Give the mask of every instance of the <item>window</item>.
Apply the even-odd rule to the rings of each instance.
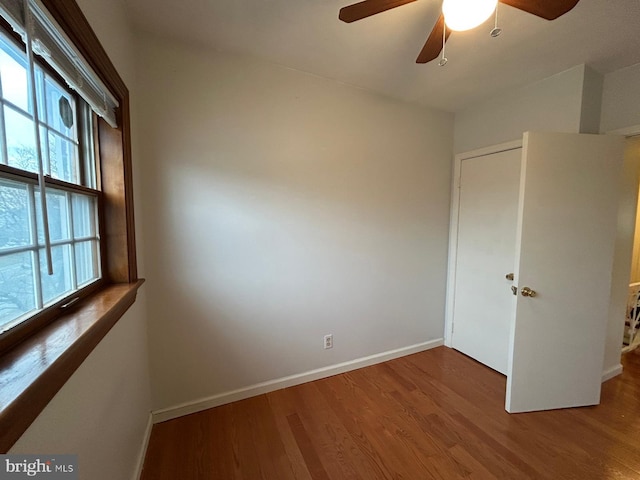
[[[53,0],[0,0],[0,354],[10,349],[82,301],[110,284],[138,282],[136,265],[131,172],[128,90],[88,25],[76,3]]]
[[[101,277],[98,220],[98,197],[94,152],[92,140],[93,114],[86,103],[67,88],[42,66],[36,65],[35,74],[42,160],[45,175],[47,212],[53,272],[49,275],[46,257],[40,189],[35,175],[39,170],[36,152],[37,146],[34,129],[34,109],[28,87],[28,68],[26,53],[5,34],[0,35],[0,165],[8,167],[0,169],[0,333],[4,332],[41,311],[72,295]]]
[[[61,127],[67,128],[69,108],[57,106],[66,112],[53,121],[38,114],[42,121],[39,130],[45,148],[49,148],[49,132],[77,141],[79,161],[60,167],[58,160],[65,156],[55,157],[56,171],[49,165],[50,178],[8,165],[8,154],[1,150],[4,140],[0,141],[2,182],[12,188],[11,193],[27,198],[27,215],[31,223],[28,230],[17,230],[13,242],[21,241],[20,247],[25,247],[33,232],[38,233],[38,182],[45,180],[47,196],[54,196],[52,203],[67,215],[63,218],[50,206],[52,213],[67,233],[65,238],[51,230],[52,237],[75,254],[67,256],[69,263],[76,262],[69,275],[75,274],[79,286],[87,279],[86,287],[60,300],[0,335],[0,451],[7,451],[15,442],[112,327],[135,301],[138,289],[145,280],[138,279],[134,228],[129,99],[129,92],[75,0],[0,0],[0,28],[19,50],[25,16],[23,10],[26,5],[33,9],[36,44],[43,78],[48,74],[50,79],[75,100],[75,106],[68,100],[79,130],[75,138]],[[101,278],[92,282],[88,279],[96,270],[77,270],[78,257],[89,254],[88,241],[99,241]],[[73,206],[83,198],[94,199],[99,213],[97,220],[86,220],[96,205],[86,201],[78,208]],[[64,180],[68,174],[75,168],[77,183]],[[0,112],[4,112],[4,104],[14,102],[8,98],[0,103]],[[87,116],[92,117],[93,128],[87,128]],[[90,113],[80,98],[84,99],[96,115]],[[91,228],[81,227],[91,225],[99,235],[93,236]],[[38,105],[47,98],[40,93]],[[60,308],[73,301],[73,308]],[[94,162],[85,162],[94,152]],[[66,85],[79,94],[71,94]],[[98,185],[91,185],[91,179],[96,179]],[[24,209],[14,213],[25,215]],[[30,187],[34,196],[31,201]]]

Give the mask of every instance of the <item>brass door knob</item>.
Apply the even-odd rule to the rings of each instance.
[[[533,290],[528,287],[523,287],[521,290],[521,295],[527,297],[534,297],[537,295],[536,291]]]
[[[505,275],[505,278],[508,280],[513,281],[514,279],[514,273],[509,273]]]

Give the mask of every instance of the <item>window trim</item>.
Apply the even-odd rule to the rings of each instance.
[[[99,153],[105,209],[104,213],[107,250],[107,269],[104,273],[108,280],[114,283],[131,283],[138,279],[135,242],[135,229],[133,207],[133,189],[130,129],[131,125],[129,92],[125,84],[75,1],[41,0],[44,5],[121,105],[116,112],[119,128],[114,130],[102,118],[98,118]],[[118,252],[116,256],[114,249]]]
[[[130,126],[131,125],[129,91],[79,7],[75,1],[40,0],[120,104],[117,114],[119,128],[113,129],[102,118],[98,118],[96,128],[99,154],[96,166],[100,171],[102,213],[100,229],[103,264],[102,269],[103,281],[89,286],[86,298],[7,352],[0,356],[0,453],[5,453],[18,439],[95,347],[134,302],[139,287],[145,281],[138,278],[136,254]],[[53,341],[58,353],[45,363],[35,352],[50,351]]]
[[[135,301],[137,292],[144,280],[129,284],[113,284],[99,291],[72,312],[51,323],[8,352],[0,357],[0,443],[0,453],[6,453],[22,435],[66,382],[115,324]]]

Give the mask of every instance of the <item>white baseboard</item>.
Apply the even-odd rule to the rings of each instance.
[[[159,423],[186,415],[194,413],[225,404],[288,387],[301,384],[394,359],[434,348],[443,345],[443,338],[434,340],[377,354],[322,368],[260,383],[231,391],[226,392],[152,412],[153,423]]]
[[[135,471],[133,476],[133,480],[139,480],[141,476],[145,458],[148,446],[153,425],[153,417],[152,413],[149,413],[147,424],[145,430],[144,436],[141,447],[139,452]]]
[[[603,372],[602,378],[602,382],[604,382],[619,375],[623,372],[623,366],[620,364],[617,365],[608,369]]]

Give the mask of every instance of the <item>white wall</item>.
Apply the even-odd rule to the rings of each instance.
[[[145,438],[151,405],[146,326],[145,286],[143,286],[133,307],[125,314],[84,362],[12,448],[10,453],[74,453],[79,455],[80,478],[84,480],[107,480],[132,478],[136,471],[142,445]],[[134,97],[135,83],[135,68],[130,34],[124,5],[121,1],[77,0],[80,6]],[[134,154],[134,173],[139,168]],[[139,247],[138,252],[141,258],[143,253]],[[136,142],[134,131],[134,147]]]
[[[521,139],[524,131],[580,132],[583,98],[583,89],[586,69],[583,64],[527,86],[506,92],[496,97],[483,101],[456,114],[454,149],[455,153],[460,153],[505,142]]]
[[[172,44],[153,38],[142,38],[138,58],[143,133],[140,139],[145,164],[144,201],[154,407],[162,408],[377,353],[442,338],[446,272],[452,132],[452,116],[405,104],[311,75],[241,57]],[[322,350],[323,334],[334,334],[334,349]]]
[[[584,133],[598,134],[600,130],[601,109],[602,101],[604,76],[591,68],[583,65],[584,71],[582,90],[582,97],[579,132]]]
[[[602,114],[600,126],[600,132],[607,132],[634,126],[640,125],[640,63],[632,66],[616,71],[605,76],[604,80],[602,104]]]

